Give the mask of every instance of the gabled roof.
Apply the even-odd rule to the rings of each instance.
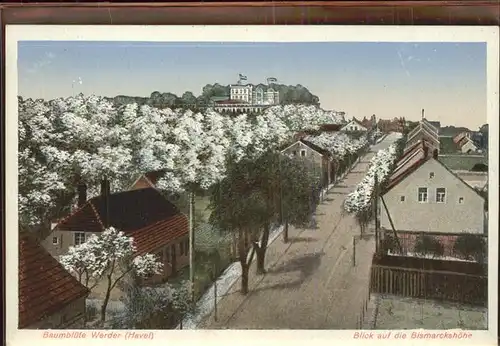
[[[462,148],[465,144],[469,143],[473,145],[474,147],[478,148],[478,146],[476,142],[470,138],[469,137],[465,137],[462,141],[459,142],[460,147]]]
[[[424,123],[428,123],[429,124],[434,128],[437,133],[439,133],[439,131],[441,126],[439,121],[430,121],[424,118]]]
[[[342,129],[348,126],[353,123],[355,123],[360,126],[364,128],[366,128],[362,123],[355,118],[353,117],[352,119],[345,124],[342,128]]]
[[[281,148],[279,149],[281,153],[282,152],[288,149],[298,143],[300,143],[306,146],[315,151],[319,154],[323,156],[330,156],[330,153],[326,150],[302,138],[300,138],[292,143],[292,144],[285,145]]]
[[[108,202],[107,207],[104,197],[100,196],[95,197],[89,200],[81,207],[67,217],[63,219],[57,224],[56,228],[60,230],[77,231],[85,231],[97,233],[104,231],[104,220],[108,211],[109,215],[109,225],[114,227],[126,233],[132,231],[139,229],[174,216],[180,213],[179,209],[165,198],[160,192],[153,188],[146,188],[110,194],[108,198]]]
[[[21,234],[19,241],[19,328],[25,328],[40,320],[57,312],[70,303],[89,294],[89,290],[79,282],[68,272],[63,268],[61,264],[46,251],[31,235]]]
[[[406,151],[397,162],[393,171],[389,179],[387,189],[390,189],[402,180],[415,169],[418,168],[420,163],[428,159],[430,155],[429,152],[429,148],[428,144],[424,141],[420,141],[413,146],[410,150]],[[416,160],[413,164],[409,165],[412,160]]]
[[[444,164],[437,159],[435,159],[431,156],[426,156],[428,157],[423,157],[416,162],[412,165],[405,169],[405,171],[395,179],[392,180],[390,179],[382,195],[384,195],[401,182],[409,176],[428,161],[433,160],[440,164],[443,167],[452,175],[458,179],[465,186],[475,192],[479,196],[484,199],[479,192],[468,184]]]
[[[324,149],[313,143],[304,139],[301,139],[300,142],[309,147],[320,154],[326,156],[330,156],[331,154],[325,149]]]
[[[423,137],[423,135],[427,136],[427,138],[434,142],[435,142],[435,144],[439,145],[439,138],[436,134],[429,131],[425,128],[421,127],[421,129],[420,131],[416,131],[411,137],[409,135],[408,139],[408,143],[410,141],[417,136],[422,135]]]

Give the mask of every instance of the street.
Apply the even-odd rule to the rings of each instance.
[[[355,329],[361,308],[368,296],[369,276],[372,255],[374,251],[374,239],[358,240],[356,244],[355,267],[353,263],[353,237],[361,232],[353,216],[344,213],[342,206],[345,197],[364,176],[370,159],[376,151],[387,148],[396,139],[394,135],[389,135],[359,162],[346,177],[327,193],[323,202],[317,207],[316,218],[317,224],[315,229],[298,229],[290,227],[289,235],[290,241],[286,245],[280,237],[268,247],[266,258],[266,274],[262,276],[255,275],[255,265],[250,269],[249,294],[244,297],[240,292],[239,279],[218,305],[216,321],[213,314],[198,327],[208,329]]]

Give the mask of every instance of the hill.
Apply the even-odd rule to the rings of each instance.
[[[465,127],[445,126],[446,127],[441,127],[440,131],[440,135],[443,136],[449,136],[453,137],[463,132],[467,132],[471,131],[469,129]]]
[[[153,92],[149,97],[144,97],[120,95],[107,98],[117,105],[122,105],[132,103],[137,103],[140,105],[149,105],[161,108],[172,107],[195,106],[202,107],[207,106],[212,98],[222,98],[229,97],[230,91],[230,85],[213,84],[208,84],[203,87],[201,95],[197,97],[190,91],[186,92],[181,96],[168,92],[164,93],[157,91]],[[280,84],[270,84],[270,87],[279,92],[280,98],[280,104],[302,104],[319,105],[319,97],[313,94],[305,87],[301,85],[291,86]],[[264,88],[268,87],[262,84],[252,85],[256,87],[260,86]]]

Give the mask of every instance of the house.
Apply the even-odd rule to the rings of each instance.
[[[453,142],[457,144],[459,143],[465,138],[469,136],[469,133],[467,132],[462,132],[457,135],[453,137]]]
[[[389,179],[387,186],[382,195],[395,228],[400,231],[451,233],[467,233],[484,234],[484,207],[485,201],[481,195],[437,159],[435,155],[428,155],[431,147],[423,144],[419,150],[414,149],[412,159],[404,155],[396,165],[396,169]],[[380,226],[388,230],[392,229],[388,214],[384,206],[381,210]]]
[[[341,128],[340,131],[349,132],[365,132],[369,130],[364,126],[355,118],[353,118],[353,119]]]
[[[478,147],[474,142],[473,140],[468,137],[466,137],[461,141],[460,142],[460,149],[462,153],[467,153],[476,152],[478,151]]]
[[[19,241],[19,288],[18,292],[19,302],[19,329],[76,329],[83,328],[85,319],[85,301],[89,293],[88,289],[79,282],[29,234],[21,233]]]
[[[440,147],[440,141],[438,133],[435,127],[428,122],[424,119],[408,134],[407,138],[407,142],[406,146],[407,148],[412,146],[416,143],[424,140],[429,143],[432,147],[432,151],[437,150],[439,151]]]
[[[281,153],[294,157],[310,161],[314,164],[313,167],[319,167],[322,172],[322,184],[327,187],[333,180],[335,176],[335,165],[329,152],[322,148],[302,138],[287,146],[281,149]]]
[[[151,279],[151,282],[162,281],[175,274],[189,263],[188,221],[186,216],[173,204],[168,201],[156,188],[145,188],[109,194],[109,183],[103,182],[99,196],[86,200],[84,186],[80,186],[78,208],[71,214],[58,222],[49,235],[43,242],[43,246],[55,257],[66,253],[70,247],[82,244],[93,234],[98,234],[111,226],[123,232],[128,236],[133,237],[138,256],[148,253],[155,254],[164,265],[162,274]]]

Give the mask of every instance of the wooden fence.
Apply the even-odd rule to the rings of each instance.
[[[487,275],[446,271],[430,270],[416,268],[398,267],[379,265],[372,265],[370,289],[373,293],[397,295],[406,297],[410,297],[430,299],[445,300],[474,305],[487,306]]]

